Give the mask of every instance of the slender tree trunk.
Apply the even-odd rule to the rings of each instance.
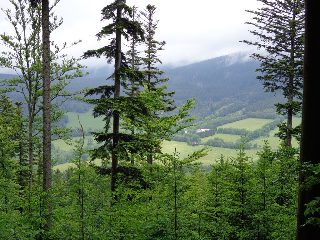
[[[178,212],[177,199],[178,201],[177,197],[178,193],[177,192],[177,184],[176,167],[176,156],[174,156],[174,227],[175,225],[174,231],[175,235],[175,239],[177,239],[178,222]],[[176,150],[175,151],[176,153]]]
[[[295,72],[294,74],[295,62],[295,53],[296,47],[295,49],[296,42],[295,44],[296,34],[296,25],[295,21],[296,19],[296,13],[297,12],[293,11],[292,23],[290,25],[291,34],[291,38],[290,43],[291,41],[290,52],[290,65],[291,69],[289,75],[289,86],[288,103],[292,103],[293,102],[294,90],[294,80]],[[292,124],[293,112],[292,108],[288,108],[287,119],[287,129],[286,146],[291,148],[292,144]],[[294,4],[293,9],[297,9],[297,8]]]
[[[50,80],[50,40],[49,17],[49,0],[42,0],[42,28],[43,50],[43,57],[42,61],[43,67],[43,191],[47,193],[45,199],[45,207],[49,213],[46,216],[46,226],[48,229],[52,225],[50,217],[52,212],[51,201],[48,193],[51,186],[51,113]]]
[[[31,191],[33,183],[33,146],[32,125],[32,121],[30,116],[29,115],[28,132],[28,150],[29,168],[29,191]]]
[[[285,143],[287,147],[291,147],[292,145],[292,133],[293,115],[293,111],[290,107],[288,110],[287,117],[287,128],[286,137],[286,141]],[[290,94],[290,96],[288,98],[288,103],[292,103],[293,101],[293,75],[290,80],[289,88]]]
[[[111,191],[114,192],[115,190],[116,181],[116,177],[118,165],[118,157],[116,151],[119,141],[119,124],[120,120],[119,118],[119,114],[116,110],[113,113],[113,149],[112,156],[111,177]],[[117,29],[116,32],[116,46],[115,67],[115,86],[114,97],[115,99],[119,97],[120,95],[120,76],[119,72],[121,65],[121,33],[119,29]],[[117,9],[117,16],[118,22],[120,18],[121,20],[121,13],[122,9]],[[122,2],[124,0],[118,0],[118,2]]]
[[[150,42],[152,38],[150,35],[148,38],[147,38],[149,42],[148,43],[148,60],[149,60],[147,65],[148,75],[147,74],[148,90],[150,91],[152,90],[151,85],[151,70],[152,72],[151,65],[151,45],[152,43]],[[153,163],[153,157],[152,153],[153,149],[151,149],[149,155],[147,155],[147,162],[152,165]],[[149,14],[149,29],[151,29],[151,24],[150,19],[151,21],[151,17]],[[151,136],[148,137],[151,138]],[[151,170],[152,172],[152,169]]]
[[[292,132],[291,134],[292,128],[292,124],[293,114],[292,109],[288,109],[287,124],[287,130],[286,143],[285,143],[287,147],[291,147],[292,145]],[[291,100],[289,101],[287,102],[290,103],[293,101]]]
[[[303,98],[302,119],[302,128],[300,154],[300,159],[301,163],[309,162],[312,164],[320,164],[319,151],[319,146],[318,137],[320,136],[319,119],[319,115],[317,112],[317,107],[319,104],[319,95],[320,83],[319,79],[320,53],[320,17],[319,13],[320,9],[320,1],[310,0],[305,0],[306,10],[305,44],[304,77]],[[297,226],[297,240],[314,240],[319,239],[320,233],[320,228],[309,224],[304,226],[306,219],[304,215],[305,205],[306,204],[320,196],[320,184],[318,183],[308,190],[299,189],[298,213]],[[300,187],[303,182],[305,177],[301,171],[300,173],[299,181]],[[319,213],[315,213],[312,217],[319,217]]]
[[[134,38],[132,38],[131,56],[131,67],[134,72],[135,70],[135,64],[136,58],[135,60],[136,52],[135,54],[136,48],[135,50],[136,43],[136,39]],[[130,97],[132,97],[133,98],[135,94],[135,84],[134,80],[131,80],[131,88]],[[133,14],[132,19],[133,21],[137,20],[135,18],[136,7],[133,7]],[[132,135],[136,134],[135,133],[135,129],[136,128],[132,127],[131,132]],[[131,158],[131,164],[134,164],[134,158]]]

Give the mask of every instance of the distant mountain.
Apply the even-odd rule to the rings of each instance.
[[[168,85],[170,90],[176,91],[175,98],[178,104],[182,104],[188,98],[197,97],[197,110],[192,112],[199,120],[223,108],[229,108],[229,113],[248,108],[252,105],[262,101],[265,104],[260,104],[260,110],[272,108],[274,103],[280,101],[281,96],[275,97],[273,93],[266,93],[263,88],[262,83],[256,79],[257,74],[254,70],[259,67],[259,62],[253,61],[244,54],[239,53],[225,56],[223,56],[211,59],[186,66],[176,68],[167,70],[164,77],[170,77]]]
[[[0,80],[9,79],[11,79],[15,77],[17,75],[12,74],[8,74],[0,73]]]
[[[262,84],[256,78],[257,74],[254,70],[259,67],[259,63],[248,58],[247,55],[241,53],[231,54],[232,55],[223,56],[184,66],[170,69],[166,68],[163,78],[171,78],[168,82],[168,91],[175,91],[174,99],[179,107],[189,98],[197,97],[197,109],[192,111],[192,115],[200,119],[212,114],[224,115],[241,110],[252,111],[269,109],[273,108],[274,103],[280,101],[279,97],[275,98],[273,93],[265,93]],[[113,73],[112,65],[105,68],[95,69],[89,69],[90,74],[82,78],[74,79],[68,87],[69,92],[89,87],[96,87],[100,85],[112,84],[112,80],[105,80]],[[0,74],[0,79],[10,76]],[[258,107],[252,107],[258,104]],[[249,109],[256,108],[252,110]]]

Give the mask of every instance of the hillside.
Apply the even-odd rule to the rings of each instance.
[[[179,107],[189,98],[197,97],[197,108],[191,111],[191,115],[197,119],[195,126],[188,129],[188,135],[181,131],[173,140],[179,141],[178,145],[183,146],[182,151],[186,152],[186,148],[191,148],[187,144],[205,144],[215,148],[215,154],[226,151],[232,153],[238,145],[236,141],[240,139],[240,135],[234,135],[219,133],[215,135],[218,127],[227,128],[229,123],[238,122],[242,120],[251,125],[252,121],[245,119],[255,118],[270,122],[278,117],[275,111],[274,103],[281,101],[281,96],[264,92],[261,82],[256,79],[256,74],[255,69],[259,67],[259,63],[248,59],[246,55],[238,53],[208,60],[176,68],[167,68],[163,77],[170,78],[168,85],[168,91],[175,91],[174,99]],[[66,126],[78,128],[78,121],[76,115],[80,113],[82,124],[88,123],[85,129],[87,133],[97,128],[99,124],[92,124],[93,120],[90,112],[91,106],[82,102],[69,100],[63,106],[63,110],[72,110],[67,116],[69,120],[65,120]],[[71,92],[89,87],[96,87],[100,85],[112,84],[112,80],[105,80],[112,74],[112,66],[99,69],[89,69],[90,74],[82,78],[74,79],[66,89]],[[63,163],[71,153],[67,154],[60,151],[70,151],[69,147],[65,148],[64,143],[59,140],[54,143],[56,148],[54,151],[57,156],[60,155],[60,159]],[[257,138],[252,138],[251,146],[254,153],[260,148],[262,142],[257,142]],[[213,133],[199,134],[195,133],[197,129],[211,129]],[[0,79],[10,78],[14,75],[0,74]],[[269,135],[269,130],[266,132],[260,132],[256,137]],[[88,140],[92,146],[93,139],[87,135]],[[90,128],[90,124],[95,125]],[[270,137],[274,136],[273,132]],[[212,155],[208,158],[212,159]]]
[[[281,96],[275,96],[274,93],[265,93],[261,83],[256,78],[257,74],[254,70],[260,66],[258,62],[248,59],[247,55],[240,53],[215,58],[181,67],[173,68],[166,68],[163,77],[171,79],[168,82],[168,91],[176,91],[173,97],[176,101],[176,106],[181,106],[189,98],[197,97],[197,102],[196,109],[191,112],[192,116],[200,120],[214,113],[220,116],[225,116],[231,113],[241,110],[256,112],[271,109],[274,114],[274,103],[281,101]],[[112,84],[112,80],[105,80],[112,74],[112,66],[104,68],[87,70],[91,73],[85,77],[73,80],[68,87],[68,91],[74,91],[88,87],[94,87],[107,84]],[[74,102],[71,109],[77,110]],[[83,112],[80,107],[79,112]],[[64,109],[68,109],[67,105]]]
[[[253,104],[260,104],[258,111],[273,108],[273,104],[280,99],[275,99],[274,94],[264,92],[262,85],[256,78],[257,74],[254,70],[259,67],[259,63],[246,58],[246,55],[239,53],[235,54],[211,59],[190,65],[173,69],[167,70],[165,76],[170,78],[169,85],[169,89],[176,91],[175,98],[178,104],[182,104],[186,98],[197,97],[197,109],[193,112],[199,120],[207,116],[220,110],[219,116],[229,114],[244,109],[250,109]],[[221,111],[223,108],[223,114]]]
[[[163,77],[171,79],[168,82],[168,91],[175,91],[174,99],[176,100],[176,105],[181,106],[189,98],[197,97],[197,108],[190,113],[200,121],[212,114],[220,116],[225,116],[231,113],[241,110],[252,112],[262,111],[270,108],[274,113],[274,108],[273,104],[280,101],[281,97],[273,94],[264,92],[262,85],[256,78],[257,74],[255,70],[259,65],[259,63],[250,59],[244,53],[237,53],[229,55],[215,58],[181,67],[173,68],[166,68]],[[96,87],[100,85],[112,84],[112,80],[105,80],[112,74],[112,64],[104,68],[88,70],[90,74],[82,78],[74,79],[66,89],[71,92],[89,87]],[[73,101],[70,101],[64,105],[63,110],[68,110],[72,109],[77,112],[86,112],[90,107],[82,103]],[[0,74],[0,79],[11,77],[13,75],[4,74]]]

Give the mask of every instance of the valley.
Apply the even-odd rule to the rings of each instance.
[[[193,152],[204,147],[206,142],[211,139],[220,138],[227,142],[231,142],[235,143],[237,140],[241,139],[241,135],[227,134],[216,133],[215,135],[201,138],[201,143],[193,146],[188,145],[186,142],[174,141],[164,141],[162,148],[163,153],[173,154],[175,150],[178,152],[181,159],[186,157]],[[76,129],[80,127],[79,120],[83,128],[84,132],[89,133],[93,127],[96,129],[102,129],[104,124],[101,118],[94,118],[92,115],[92,110],[85,113],[78,113],[70,112],[66,114],[68,117],[68,122],[65,127]],[[258,157],[256,153],[262,150],[265,141],[268,141],[272,149],[275,150],[280,146],[280,139],[274,135],[278,132],[278,128],[269,131],[267,136],[260,137],[253,140],[249,141],[253,147],[249,149],[246,149],[246,154],[255,161]],[[245,129],[253,131],[258,129],[267,123],[272,122],[272,119],[255,118],[247,118],[245,119],[222,125],[217,129],[222,128]],[[234,149],[219,147],[208,146],[210,150],[207,155],[197,161],[204,165],[209,165],[214,164],[216,160],[220,158],[222,155],[226,157],[236,157],[239,149]],[[53,148],[54,161],[59,161],[59,157],[65,156],[67,160],[73,153],[74,146],[68,145],[64,140],[61,139],[53,141],[54,150]],[[92,136],[85,136],[84,149],[91,149],[98,146],[95,142]],[[59,169],[61,171],[66,170],[71,164],[66,162],[64,163],[60,161],[60,163],[52,168],[55,170]],[[294,126],[300,124],[302,118],[294,117]],[[81,139],[81,137],[73,137],[68,141],[75,142]],[[298,142],[294,139],[293,144],[294,147],[298,147]],[[84,160],[90,160],[89,156],[85,155]],[[100,160],[95,160],[95,164],[100,164]]]
[[[215,135],[206,136],[196,133],[197,129],[212,129],[216,130],[229,128],[253,131],[260,129],[266,124],[276,121],[284,121],[276,112],[274,104],[283,101],[281,94],[265,92],[261,83],[257,79],[255,69],[260,65],[256,62],[248,59],[248,55],[241,52],[219,57],[188,65],[175,68],[166,67],[163,78],[170,78],[167,91],[175,91],[173,98],[176,106],[180,107],[189,98],[196,98],[196,108],[190,110],[190,116],[196,119],[193,126],[187,129],[188,134],[181,132],[171,141],[165,141],[162,149],[164,153],[173,153],[176,148],[182,159],[195,150],[201,149],[207,143],[213,143],[216,137],[233,148],[211,146],[208,155],[198,160],[205,165],[209,165],[222,155],[229,157],[236,157],[238,144],[242,134],[230,134],[215,132]],[[69,100],[61,106],[61,110],[68,111],[63,121],[59,123],[62,128],[73,128],[71,140],[76,141],[81,134],[76,129],[80,128],[79,120],[86,134],[84,149],[91,149],[97,146],[93,138],[89,133],[103,128],[104,124],[101,118],[92,118],[92,105],[76,100]],[[112,72],[112,67],[98,69],[89,69],[89,76],[73,79],[66,89],[70,92],[78,91],[87,87],[95,87],[112,83],[112,80],[106,80]],[[249,140],[250,147],[246,151],[249,156],[256,160],[256,152],[262,149],[265,139],[273,149],[277,149],[280,143],[279,138],[274,135],[279,130],[275,127],[263,133],[263,135]],[[53,161],[55,165],[66,164],[73,154],[72,147],[61,139],[53,141]],[[13,101],[21,101],[15,94],[11,92],[10,96]],[[0,74],[0,79],[15,77],[12,75]],[[294,120],[295,125],[299,124],[300,119],[298,115]],[[89,160],[89,155],[85,154],[82,160]],[[293,146],[299,146],[295,140]]]

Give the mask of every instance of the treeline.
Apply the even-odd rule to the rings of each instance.
[[[217,137],[213,139],[209,139],[207,142],[203,143],[204,145],[216,147],[227,148],[234,149],[238,149],[241,142],[241,139],[240,139],[235,142],[224,141],[222,138]],[[245,143],[245,147],[246,149],[250,149],[252,148],[252,144],[247,142]],[[255,144],[253,147],[257,147]],[[245,139],[246,141],[248,140],[246,139]]]
[[[82,154],[76,150],[72,157],[74,166],[63,172],[55,171],[53,175],[52,198],[52,227],[49,234],[53,239],[139,239],[143,240],[178,239],[289,239],[294,239],[296,230],[297,180],[297,160],[293,149],[283,147],[273,153],[267,144],[259,154],[259,159],[255,163],[247,156],[242,144],[237,156],[233,158],[221,157],[211,168],[203,171],[189,159],[180,160],[177,153],[160,157],[154,165],[130,165],[118,167],[120,174],[117,180],[117,201],[110,205],[113,194],[110,190],[110,169],[108,165],[100,167],[79,160]],[[36,193],[37,186],[41,186],[40,178],[41,172],[38,172],[34,184],[34,189],[31,193],[31,199],[23,203],[25,196],[20,194],[21,190],[11,181],[6,181],[5,190],[0,192],[3,202],[1,206],[0,239],[36,239],[45,215],[40,204],[42,195]],[[13,173],[11,168],[9,174]],[[1,180],[5,179],[2,175]]]

